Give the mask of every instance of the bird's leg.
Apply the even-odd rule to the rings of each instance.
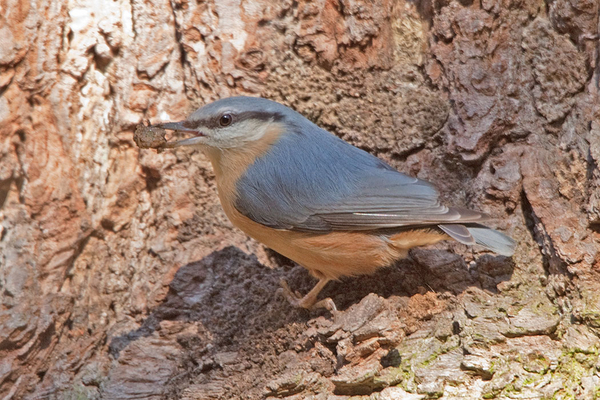
[[[318,301],[317,300],[317,296],[324,287],[331,279],[325,278],[321,278],[311,291],[303,297],[297,292],[292,291],[286,281],[282,279],[280,282],[281,287],[280,291],[294,307],[309,309],[325,308],[332,312],[338,311],[332,299],[328,298]]]

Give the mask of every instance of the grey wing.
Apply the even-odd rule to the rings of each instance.
[[[390,228],[408,226],[482,222],[488,219],[487,215],[478,212],[465,209],[447,207],[441,204],[437,190],[428,182],[407,176],[395,171],[380,171],[376,176],[366,177],[360,182],[356,190],[350,195],[334,204],[323,205],[315,207],[313,218],[318,218],[326,222],[332,230],[366,230]]]
[[[485,215],[477,212],[446,207],[440,204],[438,191],[428,182],[402,174],[379,159],[353,146],[309,123],[303,125],[297,132],[281,138],[268,153],[256,161],[237,182],[238,196],[236,207],[241,213],[255,221],[272,228],[310,231],[365,230],[446,223],[482,222],[486,219]]]
[[[469,245],[478,244],[501,255],[510,256],[514,253],[516,244],[513,239],[502,233],[479,224],[489,219],[488,215],[472,210],[446,207],[440,204],[437,192],[428,182],[416,179],[411,182],[392,184],[398,179],[386,173],[364,181],[355,194],[324,210],[319,210],[310,218],[319,218],[326,222],[332,230],[359,230],[382,229],[408,226],[412,227],[427,226],[434,226],[461,243]],[[401,179],[405,181],[407,177],[403,175]]]

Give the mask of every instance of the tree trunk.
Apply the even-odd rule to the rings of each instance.
[[[339,398],[378,395],[380,399],[455,398],[593,398],[598,395],[600,359],[600,202],[599,9],[598,0],[498,0],[466,1],[309,0],[170,0],[125,1],[121,0],[6,1],[0,5],[0,397],[18,399],[178,399]],[[410,258],[371,276],[331,282],[321,296],[331,296],[342,311],[335,315],[294,310],[276,293],[281,277],[304,294],[315,283],[303,269],[265,249],[231,226],[219,205],[210,164],[199,152],[184,148],[160,153],[136,148],[131,136],[139,121],[178,121],[206,102],[236,94],[263,96],[286,104],[324,128],[382,158],[401,171],[434,182],[447,203],[479,209],[497,217],[496,226],[520,242],[512,260],[450,242],[412,251]]]

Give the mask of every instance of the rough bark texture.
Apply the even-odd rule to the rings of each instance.
[[[357,398],[371,399],[466,398],[598,398],[600,394],[600,187],[599,24],[597,0],[429,0],[414,2],[402,0],[207,0],[59,0],[37,1],[1,0],[0,15],[0,397],[10,399],[158,399]],[[137,148],[132,140],[134,125],[147,118],[154,122],[179,120],[205,102],[235,94],[261,95],[287,104],[343,138],[383,158],[402,171],[435,182],[448,202],[480,209],[498,217],[497,226],[520,242],[512,261],[453,243],[413,251],[410,258],[372,276],[331,283],[322,295],[331,296],[342,310],[337,316],[294,310],[275,293],[282,276],[302,292],[314,283],[301,268],[265,250],[229,224],[218,203],[210,165],[201,154],[185,149],[160,153]]]

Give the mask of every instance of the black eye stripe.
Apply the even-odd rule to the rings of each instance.
[[[247,119],[256,119],[262,121],[267,121],[271,120],[276,121],[280,121],[285,117],[281,114],[276,112],[256,111],[246,111],[236,115],[236,121],[246,120]]]
[[[203,121],[195,120],[186,120],[181,123],[183,127],[190,129],[196,129],[203,125]]]
[[[226,112],[222,114],[200,120],[189,120],[182,123],[187,128],[194,129],[204,127],[211,129],[220,128],[224,126],[220,122],[223,115],[227,114],[231,116],[232,120],[229,124],[229,126],[249,119],[255,119],[261,121],[273,121],[278,122],[284,119],[283,114],[270,112],[258,111],[245,111],[240,113],[230,112]]]

